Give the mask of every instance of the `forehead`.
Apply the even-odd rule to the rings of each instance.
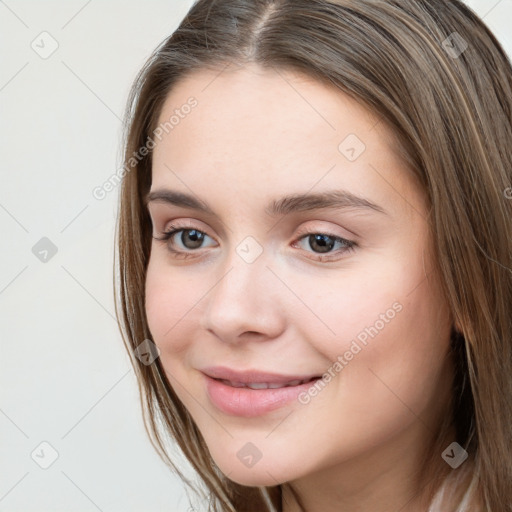
[[[398,188],[404,188],[402,195],[410,185],[404,172],[397,171],[405,166],[398,155],[393,134],[378,116],[342,92],[296,72],[250,66],[197,71],[182,79],[170,92],[160,114],[159,124],[163,125],[174,115],[173,127],[157,142],[153,157],[153,188],[175,183],[178,176],[183,185],[198,187],[205,193],[212,194],[212,187],[228,192],[264,196],[269,189],[291,192],[304,192],[317,184],[322,189],[342,186],[356,192],[380,194],[377,188],[382,187],[382,172],[394,168]],[[192,98],[197,103],[193,109],[183,108]]]
[[[364,137],[366,132],[378,123],[378,117],[334,87],[329,87],[301,73],[270,68],[263,68],[253,64],[241,67],[229,67],[218,70],[199,70],[185,77],[171,90],[160,114],[159,123],[163,123],[191,97],[197,98],[198,105],[190,114],[188,121],[174,127],[170,137],[178,146],[181,135],[188,136],[185,125],[193,125],[195,131],[209,152],[213,149],[207,145],[211,140],[217,145],[218,140],[225,139],[243,143],[240,149],[257,151],[257,147],[274,148],[277,137],[281,143],[288,142],[292,144],[312,138],[320,150],[319,141],[323,141],[326,148],[333,145],[344,131],[352,132]],[[301,147],[293,147],[294,152],[301,153]]]

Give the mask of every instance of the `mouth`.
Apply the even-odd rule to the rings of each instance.
[[[232,387],[241,388],[246,387],[252,389],[276,389],[286,387],[296,386],[307,383],[313,380],[320,378],[321,374],[287,374],[287,375],[252,369],[243,371],[233,369],[226,367],[216,366],[202,369],[201,371],[208,377],[221,382]]]
[[[222,367],[215,367],[202,370],[205,380],[205,392],[212,405],[222,413],[232,416],[251,418],[263,416],[272,411],[285,408],[298,403],[298,399],[303,393],[307,393],[311,386],[321,379],[322,375],[285,375],[253,370],[242,372]]]
[[[282,388],[298,386],[319,380],[320,376],[315,376],[317,377],[313,377],[302,379],[297,379],[282,383],[270,382],[248,382],[248,383],[232,381],[225,379],[213,379],[234,388],[247,388],[255,390],[270,389],[278,389]]]

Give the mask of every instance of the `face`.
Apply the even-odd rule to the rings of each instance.
[[[398,155],[392,134],[379,118],[341,92],[294,72],[264,70],[254,65],[217,71],[197,71],[173,88],[160,114],[161,125],[175,116],[154,147],[151,191],[148,206],[153,225],[153,238],[146,282],[146,311],[150,329],[169,382],[199,428],[218,467],[228,478],[245,485],[272,485],[350,466],[350,461],[368,461],[391,445],[407,454],[416,453],[436,422],[449,380],[443,360],[448,349],[451,319],[433,262],[425,194]]]

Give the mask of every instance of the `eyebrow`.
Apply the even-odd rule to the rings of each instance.
[[[265,211],[270,217],[283,216],[291,213],[323,209],[345,209],[368,210],[388,215],[385,209],[365,198],[353,194],[344,190],[334,190],[318,193],[304,193],[292,194],[272,201],[266,206]],[[151,202],[160,202],[186,208],[194,209],[210,215],[217,216],[212,208],[205,202],[192,195],[167,189],[159,189],[148,192],[143,203],[147,206]]]

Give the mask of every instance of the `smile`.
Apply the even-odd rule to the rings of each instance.
[[[220,412],[232,416],[251,418],[262,416],[272,411],[297,403],[299,395],[307,391],[321,376],[317,375],[283,375],[255,370],[251,370],[242,372],[224,367],[212,367],[202,370],[206,395],[211,404]]]
[[[317,377],[307,378],[308,379],[298,380],[298,379],[283,383],[257,382],[251,383],[235,382],[223,379],[215,379],[225,384],[232,387],[237,388],[249,388],[254,390],[269,389],[276,389],[296,386],[308,383],[313,381],[317,379]]]

